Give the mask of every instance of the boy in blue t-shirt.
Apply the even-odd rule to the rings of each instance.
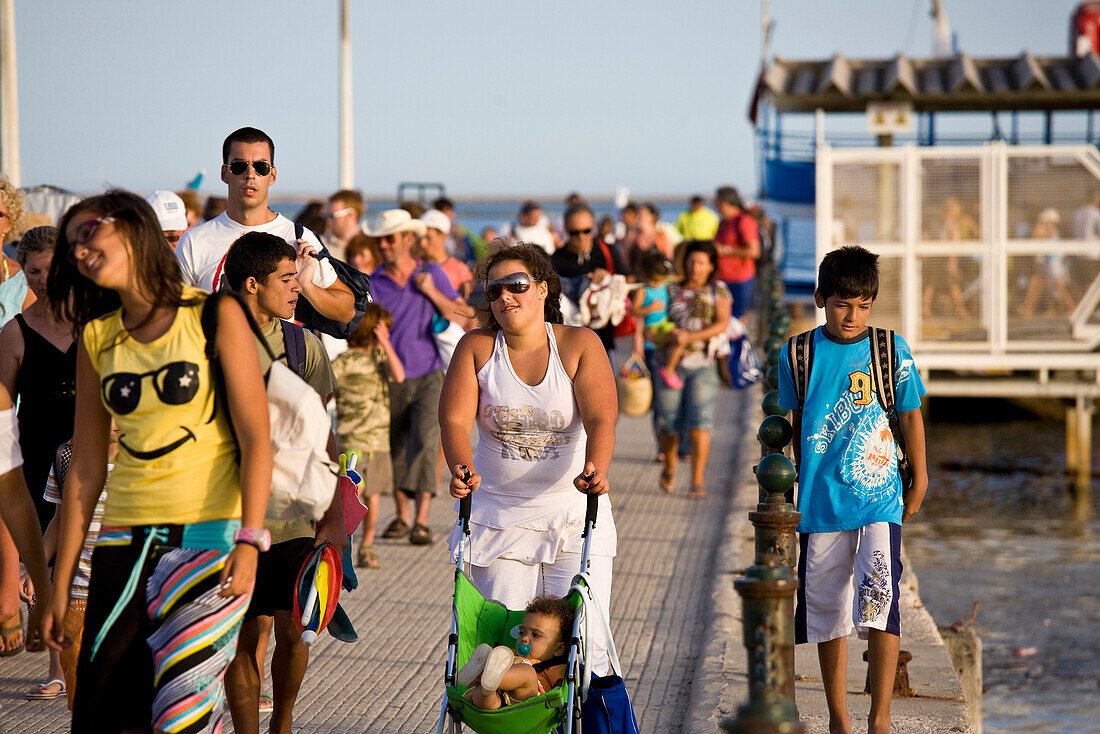
[[[830,732],[852,732],[846,706],[847,638],[854,626],[869,643],[869,670],[872,700],[867,731],[888,733],[890,726],[889,708],[900,644],[899,595],[901,525],[918,512],[927,488],[924,430],[919,406],[925,390],[905,340],[896,336],[896,405],[914,480],[904,500],[893,434],[872,385],[872,355],[866,320],[879,289],[878,256],[859,246],[845,246],[826,254],[820,265],[814,303],[825,311],[826,324],[813,330],[812,366],[803,406],[798,403],[787,347],[780,358],[780,406],[793,411],[795,461],[799,468],[797,508],[800,513],[799,585],[795,618],[796,643],[816,642],[830,717]]]

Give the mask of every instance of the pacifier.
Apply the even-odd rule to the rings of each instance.
[[[523,657],[528,657],[531,653],[531,644],[521,642],[517,643],[516,650],[519,655]]]

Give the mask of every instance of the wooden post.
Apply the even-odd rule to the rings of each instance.
[[[1066,467],[1066,476],[1071,479],[1076,475],[1078,462],[1077,457],[1077,434],[1076,407],[1071,407],[1067,406],[1065,409],[1065,445]]]
[[[14,7],[14,0],[0,0],[0,170],[14,187],[21,187],[21,166],[19,132],[16,41]]]
[[[1074,412],[1075,456],[1075,466],[1070,477],[1074,508],[1073,512],[1075,521],[1085,521],[1091,516],[1091,498],[1090,494],[1091,472],[1091,439],[1092,417],[1094,410],[1094,400],[1083,396],[1077,396]]]

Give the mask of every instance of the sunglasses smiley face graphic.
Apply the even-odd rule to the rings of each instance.
[[[102,380],[101,386],[104,403],[117,415],[126,415],[137,409],[142,397],[144,380],[148,377],[158,399],[165,405],[183,405],[195,398],[200,386],[199,369],[197,364],[184,361],[167,363],[157,369],[142,373],[119,372],[110,374]],[[179,426],[185,435],[168,445],[148,450],[140,450],[127,445],[124,434],[119,436],[120,446],[137,459],[152,460],[165,456],[196,437],[186,426]]]

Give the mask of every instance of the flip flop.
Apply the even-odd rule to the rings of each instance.
[[[271,696],[267,694],[261,694],[259,697],[259,704],[258,708],[259,712],[269,712],[273,711],[273,700]]]
[[[25,693],[24,697],[29,700],[50,700],[66,695],[66,689],[65,681],[60,679],[53,679],[37,684],[37,688]],[[45,690],[56,684],[60,686],[59,690],[55,691],[49,691]]]
[[[8,643],[8,638],[17,632],[23,633],[22,607],[20,611],[10,617],[2,623],[0,623],[0,638],[2,638],[5,649]],[[13,649],[6,649],[0,650],[0,657],[8,657],[16,655],[23,651],[25,647],[25,639]]]
[[[662,490],[667,493],[672,493],[674,488],[675,478],[674,473],[662,472],[660,479],[659,485]]]
[[[706,498],[706,492],[705,488],[701,485],[694,485],[688,495],[690,499],[702,499]]]

